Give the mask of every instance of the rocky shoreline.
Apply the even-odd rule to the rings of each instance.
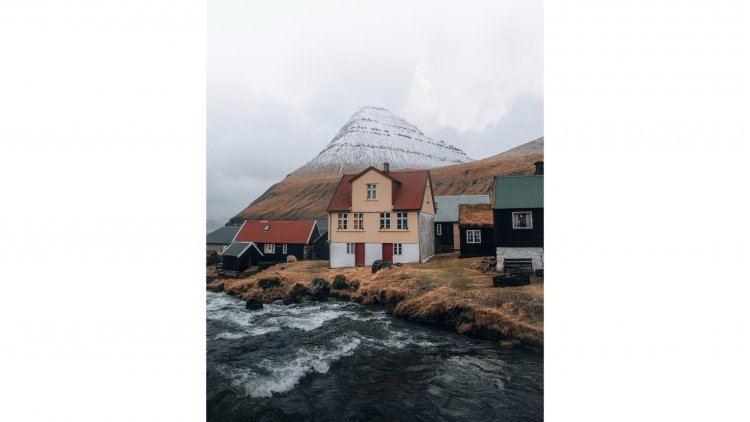
[[[411,264],[383,268],[371,272],[370,267],[331,269],[315,261],[280,264],[248,277],[237,279],[213,277],[207,274],[207,290],[224,293],[246,300],[247,309],[260,309],[266,304],[281,300],[286,305],[306,301],[324,301],[330,299],[352,301],[366,305],[383,307],[387,314],[417,323],[440,327],[475,337],[498,342],[499,347],[519,348],[538,353],[543,352],[543,286],[539,279],[529,286],[500,289],[491,288],[491,277],[481,265],[487,263],[478,259],[459,260],[455,257],[439,257],[429,269],[427,264]],[[450,283],[440,282],[440,276],[451,279]]]

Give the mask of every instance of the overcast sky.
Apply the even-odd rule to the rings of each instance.
[[[208,3],[207,170],[207,213],[210,218],[231,218],[271,186],[319,153],[351,115],[365,105],[384,107],[419,127],[426,135],[456,145],[474,159],[488,157],[543,135],[543,10],[541,1],[340,1],[261,1],[213,0]]]

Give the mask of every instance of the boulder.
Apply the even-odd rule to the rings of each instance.
[[[214,292],[222,292],[224,289],[224,283],[220,283],[212,286],[207,286],[207,290]]]
[[[354,280],[348,283],[349,287],[349,289],[353,291],[357,291],[358,290],[360,286],[360,282],[358,280]]]
[[[372,267],[372,273],[375,273],[380,270],[392,266],[386,261],[381,260],[377,260],[373,262]]]
[[[283,298],[282,301],[284,305],[288,305],[297,303],[301,302],[302,298],[299,296],[292,294],[291,294]]]
[[[325,301],[330,293],[330,284],[325,280],[321,278],[315,278],[312,282],[310,287],[311,295],[311,300]]]
[[[270,278],[268,279],[263,279],[259,280],[257,284],[260,288],[265,290],[266,289],[273,287],[279,286],[281,281],[277,278]]]
[[[290,294],[296,296],[303,296],[310,295],[310,290],[305,286],[299,283],[296,283],[293,287]]]
[[[296,256],[292,255],[288,255],[286,259],[286,262],[297,262],[297,260]]]
[[[333,281],[332,286],[333,289],[342,290],[346,289],[349,287],[346,281],[346,276],[340,274],[336,276],[335,277]]]
[[[253,296],[253,297],[249,298],[246,303],[246,309],[251,310],[263,309],[263,304],[261,300],[257,297]]]

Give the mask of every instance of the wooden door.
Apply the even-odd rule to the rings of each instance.
[[[382,246],[382,260],[383,260],[389,263],[393,263],[393,244],[391,243],[383,243]]]
[[[358,266],[364,266],[365,264],[365,244],[363,243],[356,243],[355,246],[355,265]]]

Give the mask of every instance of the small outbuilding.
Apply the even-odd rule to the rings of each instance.
[[[493,220],[493,212],[491,204],[459,204],[459,211],[460,251],[460,258],[470,257],[487,256],[491,256],[495,255]]]
[[[319,237],[319,231],[315,220],[246,220],[241,227],[235,238],[235,242],[253,242],[263,254],[262,262],[284,262],[290,254],[299,260],[311,258],[313,241]]]
[[[453,252],[460,249],[464,238],[459,231],[459,205],[464,204],[490,204],[490,199],[489,195],[454,195],[452,196],[435,196],[435,202],[437,210],[434,218],[435,246],[435,253],[440,253]]]
[[[262,260],[263,255],[257,245],[251,242],[234,242],[221,254],[222,266],[223,271],[235,271],[239,273],[256,264]]]
[[[328,236],[328,232],[326,229],[313,243],[312,259],[317,260],[330,260],[330,250]]]
[[[206,240],[206,249],[215,251],[221,253],[231,245],[240,228],[240,225],[228,225],[220,228],[208,234]]]

